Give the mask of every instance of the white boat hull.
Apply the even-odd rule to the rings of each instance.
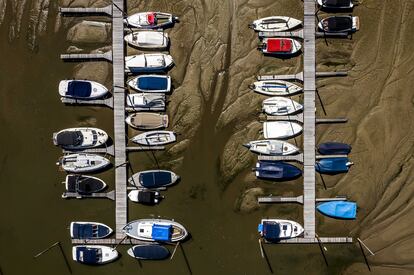
[[[166,54],[158,53],[152,54],[144,54],[128,56],[125,57],[125,66],[126,66],[125,70],[130,73],[145,73],[164,72],[170,68],[173,64],[173,60],[171,56]]]
[[[95,264],[105,264],[113,261],[117,259],[119,255],[117,251],[117,250],[114,249],[110,247],[98,245],[79,245],[81,246],[76,246],[72,247],[72,258],[74,261],[82,263],[83,262],[78,261],[77,258],[76,254],[76,250],[78,247],[97,248],[101,249],[102,253],[102,258],[101,262]]]
[[[299,26],[302,24],[302,21],[298,20],[294,18],[283,16],[270,16],[272,17],[267,17],[263,18],[253,21],[253,23],[249,26],[252,28],[256,31],[269,32],[280,32],[290,30]]]
[[[59,89],[59,95],[63,97],[71,98],[88,100],[89,99],[95,99],[104,97],[108,93],[108,89],[103,85],[99,83],[94,81],[84,80],[62,80],[61,82],[60,80],[58,91]],[[83,82],[87,82],[91,84],[91,92],[90,96],[86,97],[80,97],[72,95],[67,94],[68,90],[68,86],[70,82],[74,82],[72,81]]]
[[[279,239],[287,239],[294,238],[298,237],[302,235],[304,231],[304,228],[298,223],[294,221],[289,220],[277,219],[262,219],[260,224],[263,224],[263,222],[273,222],[284,225],[287,225],[288,228],[285,230],[281,230],[280,232]],[[262,232],[260,236],[263,236]]]
[[[302,47],[300,42],[294,39],[288,38],[264,38],[262,41],[263,45],[261,49],[261,50],[264,54],[275,55],[287,55],[287,56],[295,54],[301,50],[301,46]],[[268,45],[269,45],[269,41],[274,40],[276,39],[279,39],[290,40],[292,44],[291,43],[292,46],[290,50],[288,51],[275,51],[271,49]]]
[[[250,88],[254,91],[261,94],[272,96],[287,96],[295,94],[302,92],[303,88],[293,83],[281,80],[263,80],[261,81],[257,81],[252,84],[254,85],[250,85]]]
[[[264,122],[263,125],[263,132],[265,139],[288,139],[293,137],[299,134],[302,130],[302,126],[297,123],[289,121],[272,121],[268,122]]]
[[[133,32],[126,35],[123,39],[130,45],[142,49],[147,49],[151,50],[155,49],[160,50],[164,50],[168,48],[169,42],[169,38],[167,33],[157,31],[147,30],[143,30],[141,31]]]
[[[335,9],[350,9],[354,7],[354,3],[353,5],[352,1],[349,2],[351,3],[347,6],[339,7],[335,7]],[[325,5],[324,6],[323,0],[317,0],[318,5],[323,7],[326,8],[330,8],[328,7]]]
[[[74,236],[73,227],[75,223],[78,224],[92,224],[105,227],[109,230],[109,233],[105,236],[99,238],[105,238],[112,234],[113,232],[113,230],[108,226],[102,223],[94,222],[85,222],[77,221],[75,222],[71,222],[70,227],[70,234],[71,238],[72,238],[76,237]]]
[[[123,230],[125,234],[132,238],[144,241],[148,241],[152,242],[157,241],[152,238],[151,233],[151,229],[152,225],[156,224],[161,225],[167,225],[165,226],[171,225],[179,230],[180,230],[180,234],[175,235],[173,234],[170,242],[176,242],[184,240],[188,235],[187,230],[180,224],[176,222],[171,220],[159,219],[140,219],[129,223],[125,226]]]
[[[98,147],[104,145],[107,141],[109,137],[107,133],[101,129],[89,127],[81,127],[77,128],[68,128],[55,133],[54,132],[52,137],[54,145],[62,147],[68,149],[84,149]],[[75,132],[79,130],[82,134],[82,143],[78,146],[70,145],[72,146],[63,145],[59,145],[58,140],[58,135],[67,132]]]
[[[132,108],[134,112],[135,111],[165,111],[166,106],[165,105],[165,95],[163,94],[129,94],[126,98],[127,107]]]
[[[134,89],[140,92],[151,93],[167,93],[171,92],[171,78],[170,76],[162,75],[140,75],[128,81],[128,85],[133,89]],[[165,79],[167,82],[167,87],[164,89],[158,89],[160,90],[154,89],[146,89],[142,87],[139,86],[139,79],[143,78],[144,77],[149,77],[154,78]]]
[[[133,142],[141,145],[150,146],[159,146],[166,145],[172,143],[176,141],[176,136],[174,132],[170,131],[148,131],[150,132],[143,133],[136,136],[131,139]]]
[[[172,15],[172,14],[160,12],[140,12],[142,13],[137,13],[130,16],[129,15],[127,19],[125,19],[125,23],[129,25],[137,28],[148,29],[153,29],[164,28],[169,26],[173,24],[178,19]]]
[[[77,173],[81,173],[94,172],[102,169],[106,167],[110,164],[109,160],[101,156],[93,154],[72,154],[68,155],[64,155],[61,159],[57,164],[62,166],[62,169],[68,172]]]
[[[295,154],[299,152],[299,148],[289,143],[284,141],[274,140],[258,140],[256,141],[252,141],[245,145],[251,152],[256,153],[262,155],[283,156]]]
[[[282,116],[294,114],[299,112],[303,110],[303,106],[295,101],[291,99],[282,97],[273,97],[267,99],[263,101],[262,106],[262,111],[268,115],[275,116]]]

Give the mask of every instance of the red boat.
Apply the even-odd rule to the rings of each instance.
[[[283,55],[289,55],[293,54],[297,52],[301,49],[301,43],[296,40],[289,38],[264,38],[262,42],[263,42],[261,46],[259,46],[259,50],[260,50],[264,53],[268,54]]]

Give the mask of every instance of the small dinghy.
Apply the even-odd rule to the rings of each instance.
[[[298,52],[301,48],[301,43],[298,41],[294,39],[288,38],[264,38],[261,45],[257,48],[265,54],[278,55],[292,55]]]
[[[178,17],[173,16],[172,14],[161,12],[143,12],[137,13],[129,16],[125,19],[125,23],[129,25],[137,28],[150,29],[155,29],[164,28],[168,27],[172,25],[177,21],[178,21]]]
[[[61,165],[64,170],[68,172],[79,173],[93,172],[100,170],[104,168],[110,164],[109,160],[103,157],[98,155],[92,154],[78,153],[80,154],[72,154],[63,156],[56,165]]]
[[[118,254],[117,250],[113,249],[112,247],[96,245],[82,245],[78,246],[74,246],[72,249],[72,257],[74,261],[85,264],[92,265],[96,265],[105,264],[113,261],[118,258]]]
[[[249,143],[242,145],[247,148],[252,152],[263,155],[279,156],[283,156],[295,154],[299,152],[299,148],[289,143],[284,141],[274,140],[258,140],[256,141],[250,141]]]
[[[127,251],[127,252],[131,257],[142,260],[162,260],[167,258],[171,255],[170,254],[169,250],[165,247],[160,245],[152,244],[145,244],[141,245],[138,245],[134,246]]]
[[[260,161],[256,163],[256,167],[254,170],[256,174],[256,177],[263,179],[283,181],[287,180],[291,180],[299,177],[303,173],[300,169],[295,166],[288,163],[283,162],[279,161]]]
[[[167,128],[169,122],[168,115],[164,115],[155,113],[142,112],[140,113],[134,113],[130,115],[126,118],[126,123],[132,127],[137,129],[144,130],[153,130],[158,129]]]
[[[148,170],[146,171],[142,171],[135,174],[127,180],[132,185],[136,186],[137,188],[154,189],[165,187],[175,184],[181,178],[173,172],[166,170]]]
[[[303,88],[293,83],[281,80],[264,80],[260,81],[255,82],[251,85],[249,85],[249,88],[258,93],[271,96],[287,96],[295,94],[302,92]]]
[[[345,173],[349,171],[349,167],[353,165],[354,164],[348,160],[350,159],[346,158],[327,158],[325,159],[321,159],[316,162],[315,167],[316,171],[322,174],[334,174]]]
[[[113,231],[110,227],[104,224],[95,222],[71,222],[70,227],[70,235],[72,239],[100,239],[108,237]]]
[[[323,143],[318,146],[318,152],[323,155],[339,155],[341,154],[346,155],[350,153],[352,149],[352,148],[349,144],[334,142],[325,142],[327,143]]]
[[[108,139],[108,134],[104,131],[100,129],[96,128],[80,127],[82,128],[70,128],[62,130],[53,134],[53,141],[54,145],[59,146],[65,149],[70,149],[74,150],[79,149],[83,149],[96,147],[104,145]]]
[[[300,236],[304,232],[304,228],[298,223],[294,221],[289,220],[277,219],[262,219],[260,224],[258,226],[258,231],[261,237],[263,237],[266,241],[271,242],[277,242],[281,240],[286,239],[294,238]]]
[[[135,111],[165,111],[166,107],[165,96],[164,94],[145,94],[139,93],[141,94],[128,94],[126,98],[127,107],[132,108],[134,112]]]
[[[173,60],[171,56],[166,54],[160,53],[155,53],[151,54],[144,54],[128,56],[125,57],[125,61],[126,71],[132,73],[147,73],[160,72],[164,72],[168,69],[173,65]]]
[[[187,230],[180,224],[176,222],[171,220],[161,219],[141,219],[130,222],[122,229],[129,237],[144,241],[165,242],[176,242],[184,240],[188,235]]]
[[[329,201],[331,202],[326,202],[318,204],[316,208],[321,213],[326,216],[333,217],[331,218],[346,219],[355,219],[356,217],[357,209],[357,205],[355,202],[339,201]]]
[[[123,39],[130,45],[136,47],[140,49],[151,50],[151,49],[164,50],[168,47],[169,43],[169,39],[168,34],[163,32],[150,30],[142,30],[127,34]]]
[[[264,122],[263,125],[263,130],[264,138],[267,139],[287,139],[295,136],[301,133],[302,129],[302,126],[297,123],[289,121],[270,121],[268,122]]]
[[[146,146],[161,146],[166,145],[172,143],[176,141],[176,136],[174,132],[170,131],[150,131],[135,136],[130,140],[135,143]]]
[[[318,28],[323,31],[329,33],[339,33],[343,32],[347,33],[351,33],[355,32],[359,30],[359,17],[355,16],[331,16],[321,20],[318,24]]]
[[[322,8],[329,9],[351,9],[354,7],[354,3],[353,5],[352,0],[317,0],[317,2]]]
[[[105,182],[98,178],[90,176],[70,174],[66,176],[65,185],[67,191],[69,192],[83,194],[90,194],[102,191],[106,188],[106,186]]]
[[[159,192],[155,191],[141,190],[133,190],[129,192],[128,196],[131,201],[147,205],[153,205],[158,204],[163,197],[161,196]]]
[[[270,31],[275,32],[280,32],[290,30],[297,27],[301,25],[302,23],[301,21],[294,18],[283,16],[270,16],[272,17],[267,17],[256,20],[251,24],[249,24],[249,28],[251,28],[255,30],[255,31],[270,32]]]
[[[262,111],[268,115],[277,116],[281,116],[294,114],[302,111],[303,110],[303,106],[297,102],[291,99],[283,97],[272,97],[263,101],[262,106]]]
[[[128,81],[128,85],[132,88],[138,91],[148,93],[167,93],[171,92],[171,77],[166,75],[141,75]]]
[[[108,92],[107,88],[101,84],[93,81],[83,80],[62,80],[59,84],[59,92],[60,96],[64,97],[84,100],[100,98],[104,97]]]

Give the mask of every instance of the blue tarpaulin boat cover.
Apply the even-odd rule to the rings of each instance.
[[[316,162],[315,167],[316,171],[320,173],[328,174],[332,174],[343,173],[348,172],[349,168],[347,164],[350,162],[348,158],[325,158],[327,159],[322,159]]]
[[[301,170],[295,166],[287,163],[278,161],[274,162],[270,161],[260,161],[259,163],[259,167],[255,168],[258,173],[258,177],[263,178],[271,179],[284,180],[292,179],[298,177],[302,174]]]
[[[73,238],[78,239],[103,238],[101,237],[103,237],[109,234],[109,229],[103,226],[90,224],[82,224],[74,223],[73,226]]]
[[[98,264],[101,258],[98,249],[96,248],[78,247],[76,250],[76,257],[78,261],[87,264]]]
[[[152,238],[157,241],[169,241],[171,240],[172,230],[172,226],[170,225],[166,225],[154,224],[152,227]]]
[[[92,86],[90,82],[80,81],[70,81],[68,85],[68,89],[66,95],[69,95],[75,97],[89,97],[91,94],[92,90]]]
[[[137,85],[139,89],[146,90],[166,90],[168,87],[168,83],[167,78],[161,77],[148,76],[146,77],[142,77],[138,78],[138,82]]]
[[[337,201],[333,201],[329,202],[321,203],[317,206],[318,211],[327,216],[335,218],[344,219],[355,219],[356,217],[357,204],[355,202]]]
[[[280,226],[278,223],[272,222],[263,222],[262,226],[262,230],[263,236],[266,240],[271,241],[276,241],[280,239]]]
[[[164,186],[170,184],[172,180],[172,177],[170,172],[160,171],[157,171],[153,172],[142,172],[140,175],[139,182],[140,180],[141,185],[147,188],[156,188]]]
[[[133,248],[133,253],[136,258],[154,260],[159,260],[167,258],[170,254],[168,249],[163,246],[159,245],[138,245]]]
[[[323,143],[318,146],[318,151],[320,154],[327,155],[344,154],[348,154],[351,152],[352,148],[350,145],[344,143],[332,142],[325,142],[327,143]]]

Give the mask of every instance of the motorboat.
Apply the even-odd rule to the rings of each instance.
[[[157,131],[151,131],[139,134],[139,135],[134,136],[131,140],[135,143],[146,146],[161,146],[166,145],[172,143],[176,141],[176,135],[174,132],[170,131],[159,130]]]
[[[357,210],[357,205],[355,202],[339,201],[331,201],[327,202],[319,203],[316,208],[321,213],[326,216],[339,219],[354,219],[356,218]]]
[[[335,9],[333,10],[340,9],[351,9],[355,6],[354,5],[352,0],[317,0],[318,5],[326,9]]]
[[[281,156],[283,156],[295,154],[299,152],[299,148],[287,142],[278,140],[259,140],[255,141],[250,141],[249,143],[242,145],[247,148],[252,152],[262,155]]]
[[[315,166],[316,171],[322,174],[334,174],[345,173],[349,171],[349,167],[353,165],[353,163],[346,157],[339,157],[337,158],[327,158],[316,161]]]
[[[74,261],[85,264],[92,265],[96,265],[105,264],[113,261],[118,258],[118,254],[117,250],[107,246],[95,245],[80,245],[72,247],[72,257]]]
[[[327,33],[351,33],[355,32],[359,30],[359,25],[360,25],[358,16],[350,16],[343,15],[339,16],[332,16],[322,19],[318,24],[318,28],[323,31]]]
[[[263,130],[264,138],[267,139],[286,139],[291,138],[301,133],[302,131],[302,126],[295,122],[287,121],[268,121],[263,123]]]
[[[126,123],[132,127],[137,129],[144,130],[151,130],[167,128],[169,122],[168,115],[159,114],[157,113],[144,112],[140,112],[138,113],[134,113],[129,115],[126,119]]]
[[[165,247],[161,245],[155,244],[143,244],[139,245],[135,245],[126,252],[132,257],[141,260],[162,260],[167,258],[171,255],[170,254],[169,250]]]
[[[188,235],[187,230],[180,224],[172,220],[162,219],[139,219],[129,223],[123,228],[123,232],[130,237],[133,238],[144,241],[163,242],[178,242],[184,240]]]
[[[90,176],[73,174],[70,174],[66,176],[65,185],[67,191],[69,192],[83,194],[90,194],[98,192],[103,191],[106,187],[107,186],[104,181],[98,178]]]
[[[288,38],[264,38],[261,45],[257,48],[265,54],[285,56],[288,55],[292,55],[296,53],[300,50],[301,50],[301,43],[298,41],[294,39]]]
[[[283,97],[270,97],[272,98],[265,99],[262,103],[262,111],[268,115],[275,116],[283,116],[295,114],[302,111],[304,106],[295,101],[291,99]]]
[[[85,100],[95,99],[104,97],[108,93],[108,89],[103,85],[99,83],[94,81],[84,80],[62,80],[59,84],[59,88],[58,88],[60,96],[68,98],[78,99]]]
[[[168,34],[163,32],[151,30],[142,30],[138,31],[135,31],[128,34],[123,38],[129,45],[136,47],[140,49],[149,50],[157,49],[158,50],[164,50],[168,48],[169,43],[169,39]]]
[[[167,93],[171,92],[171,77],[166,75],[140,75],[128,81],[128,85],[132,88],[140,92],[151,93]]]
[[[256,20],[251,24],[248,26],[256,31],[269,32],[271,31],[274,32],[278,32],[287,31],[295,28],[301,25],[302,23],[303,22],[294,18],[283,16],[270,16],[272,17],[267,17]]]
[[[159,203],[162,198],[163,198],[158,191],[142,190],[133,190],[128,193],[128,196],[131,201],[147,205],[154,205]]]
[[[110,164],[109,160],[101,156],[94,154],[78,153],[80,154],[71,154],[63,156],[56,165],[61,165],[62,169],[68,172],[77,173],[95,172],[96,171],[101,170],[106,167]]]
[[[258,93],[271,96],[288,96],[293,95],[299,93],[303,91],[303,88],[293,83],[281,80],[260,80],[262,81],[257,81],[255,82],[251,85],[249,85],[249,88]]]
[[[145,53],[145,54],[126,56],[125,59],[126,72],[133,73],[149,73],[164,72],[168,70],[173,64],[173,60],[171,56],[166,54],[160,53]]]
[[[104,224],[96,222],[82,222],[79,221],[75,222],[71,222],[70,227],[70,235],[72,239],[100,239],[108,237],[113,231],[110,227]]]
[[[126,98],[126,105],[134,111],[138,112],[139,111],[165,111],[166,107],[165,96],[164,94],[151,94],[136,93],[132,94],[128,94]]]
[[[258,227],[258,231],[261,237],[263,237],[266,241],[271,242],[277,242],[281,240],[295,238],[300,236],[304,233],[304,228],[298,223],[294,221],[289,220],[277,219],[262,219]]]
[[[272,180],[282,181],[291,180],[295,179],[301,176],[302,172],[299,168],[291,164],[279,161],[260,161],[256,163],[256,167],[254,170],[257,178]]]
[[[133,176],[128,179],[129,184],[133,185],[138,188],[151,189],[156,189],[170,186],[176,183],[179,179],[181,178],[172,171],[164,170],[145,170],[147,171],[142,171],[134,174]]]
[[[155,12],[149,11],[151,12],[144,12],[136,13],[127,17],[125,20],[125,23],[136,28],[149,29],[155,29],[166,28],[173,25],[174,23],[178,21],[178,17],[172,15],[172,14],[161,12]]]
[[[324,142],[326,143],[321,143],[318,147],[318,152],[323,155],[346,155],[350,153],[352,149],[352,147],[348,144],[336,142]]]
[[[77,128],[71,128],[65,129],[55,133],[54,132],[52,137],[54,145],[62,147],[62,148],[71,150],[91,148],[98,147],[103,145],[107,142],[108,138],[108,134],[104,131],[97,128],[83,127]]]

